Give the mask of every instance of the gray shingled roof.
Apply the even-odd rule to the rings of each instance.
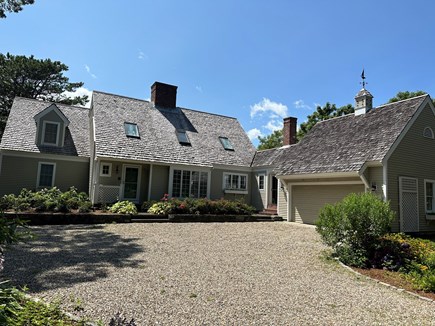
[[[65,142],[63,147],[44,146],[37,146],[35,142],[37,129],[34,116],[50,106],[53,103],[36,100],[17,97],[14,101],[12,106],[4,133],[0,145],[0,149],[37,153],[55,154],[85,157],[89,157],[89,148],[90,144],[89,135],[89,109],[85,108],[66,105],[56,103],[56,105],[70,122],[66,130],[66,135]]]
[[[358,171],[366,161],[381,161],[412,117],[428,95],[425,95],[406,100],[381,106],[374,109],[363,115],[356,116],[351,114],[317,123],[307,135],[297,144],[282,150],[282,154],[276,157],[273,162],[278,175],[342,172]]]
[[[291,145],[291,146],[269,149],[257,151],[254,158],[251,166],[254,167],[269,167],[274,166],[275,161],[282,155],[283,151],[290,147],[296,145]]]
[[[255,149],[237,119],[183,108],[157,108],[150,102],[99,92],[93,92],[93,106],[95,119],[96,155],[117,158],[139,160],[177,164],[187,164],[209,166],[218,164],[249,167],[255,154]],[[136,123],[140,133],[140,139],[126,137],[124,129],[124,122]],[[175,132],[176,129],[185,129],[192,146],[180,145]],[[219,136],[228,137],[234,147],[234,151],[225,150],[219,140]]]

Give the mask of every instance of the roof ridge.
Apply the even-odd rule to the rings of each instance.
[[[62,103],[50,101],[41,100],[37,99],[28,98],[20,96],[17,96],[13,99],[21,99],[29,101],[35,101],[41,103],[47,103],[51,105],[51,104],[60,105],[67,107],[69,107],[81,109],[90,110],[89,108],[83,106],[73,105]]]
[[[181,107],[177,107],[180,108],[182,110],[187,110],[202,113],[211,115],[218,116],[231,119],[238,120],[236,119],[238,118],[225,115],[204,111],[193,109]]]
[[[144,99],[140,99],[129,96],[121,95],[107,92],[95,90],[92,92],[108,95],[130,99],[138,101],[146,102],[147,103],[151,103],[151,101],[148,101]]]
[[[376,107],[375,109],[376,109],[387,106],[399,103],[416,99],[422,97],[424,97],[431,96],[427,93],[417,96],[402,100],[389,103],[386,103]]]

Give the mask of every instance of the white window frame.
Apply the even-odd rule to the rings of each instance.
[[[52,121],[48,121],[44,120],[43,123],[42,134],[41,141],[42,145],[53,146],[58,146],[59,142],[60,127],[60,123],[58,122]],[[56,143],[48,143],[45,141],[45,137],[46,125],[48,124],[52,124],[57,125]]]
[[[428,126],[424,128],[423,136],[426,138],[433,139],[434,139],[434,133],[431,127]],[[430,136],[427,136],[426,133],[427,130],[429,130],[431,134]]]
[[[427,214],[435,213],[435,180],[425,179],[424,180],[424,201],[426,215]],[[428,211],[427,208],[426,204],[427,194],[427,189],[426,184],[428,183],[432,183],[433,190],[432,203],[432,211]]]
[[[184,166],[171,166],[170,169],[170,173],[168,189],[168,193],[171,198],[183,198],[181,197],[174,197],[172,196],[173,190],[173,183],[174,171],[177,170],[185,171],[190,172],[190,176],[189,195],[191,192],[191,180],[192,172],[207,173],[207,191],[206,198],[210,198],[211,173],[210,169],[202,168],[191,168]],[[181,181],[180,187],[182,187],[182,183]],[[199,197],[197,198],[201,198],[203,197]],[[180,194],[181,196],[181,191]]]
[[[50,162],[38,162],[38,166],[37,179],[36,188],[38,189],[46,187],[44,186],[40,186],[40,180],[41,166],[44,165],[52,165],[53,167],[53,172],[51,186],[49,187],[53,187],[55,182],[56,168],[56,163]]]
[[[257,175],[258,185],[258,189],[261,191],[265,191],[266,189],[266,175],[264,174],[259,174]],[[260,187],[260,179],[263,178],[263,187]]]
[[[224,193],[243,194],[248,194],[248,174],[244,174],[231,172],[224,172],[223,175],[223,181],[222,179]],[[238,180],[238,187],[236,188],[226,188],[225,180],[228,175],[230,176],[231,180],[230,184],[232,184],[232,177],[237,175],[239,177]],[[239,178],[243,176],[246,180],[246,188],[244,189],[240,188],[241,182],[241,178]]]
[[[111,177],[112,171],[112,163],[103,162],[99,163],[101,164],[100,171],[100,176],[103,177]],[[104,166],[108,166],[108,173],[106,174],[103,173],[104,169]]]

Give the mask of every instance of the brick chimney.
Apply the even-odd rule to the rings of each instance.
[[[289,145],[296,144],[297,140],[296,136],[297,126],[297,118],[293,117],[288,117],[283,119],[283,145]]]
[[[159,82],[156,81],[151,87],[151,100],[155,105],[159,107],[174,108],[176,107],[177,86],[175,86]]]

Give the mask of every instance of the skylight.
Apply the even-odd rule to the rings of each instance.
[[[187,131],[181,130],[177,130],[176,132],[179,143],[183,145],[189,145],[191,144],[186,132]]]
[[[219,137],[220,140],[225,150],[232,150],[233,152],[234,148],[232,144],[228,138],[226,137]]]
[[[125,132],[128,137],[140,138],[139,131],[137,125],[138,124],[130,123],[125,122],[124,125]]]

